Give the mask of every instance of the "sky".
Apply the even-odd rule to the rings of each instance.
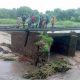
[[[75,8],[76,10],[76,8],[80,8],[80,0],[0,0],[0,8],[6,8],[10,9],[14,8],[18,8],[22,6],[26,6],[29,7],[34,10],[36,9],[40,12],[44,12],[43,13],[47,10],[53,10],[57,8],[63,9],[63,10]]]

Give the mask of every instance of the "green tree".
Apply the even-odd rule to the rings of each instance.
[[[32,9],[31,9],[28,7],[21,7],[17,9],[17,16],[19,16],[26,15],[27,17],[32,14]]]

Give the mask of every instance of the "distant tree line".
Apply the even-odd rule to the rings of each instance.
[[[76,9],[74,9],[62,10],[58,8],[58,9],[53,10],[55,11],[46,11],[46,15],[47,13],[50,17],[55,16],[56,16],[57,20],[69,20],[76,21],[80,21],[80,8]]]
[[[69,20],[76,21],[80,21],[80,8],[76,9],[74,9],[62,10],[58,8],[52,11],[48,10],[48,12],[47,10],[45,14],[38,12],[38,10],[32,10],[31,8],[27,7],[23,6],[25,7],[21,7],[16,9],[17,8],[9,9],[3,9],[5,8],[1,9],[0,10],[0,17],[1,19],[6,18],[12,18],[16,19],[17,17],[21,17],[22,15],[26,15],[26,17],[30,17],[28,16],[33,15],[38,19],[40,15],[44,15],[42,16],[48,15],[50,19],[53,15],[54,16],[58,19],[56,20]]]
[[[31,8],[27,7],[21,7],[19,8],[15,9],[17,8],[10,9],[6,9],[4,8],[0,9],[0,18],[14,18],[14,19],[18,17],[21,17],[22,15],[26,15],[26,17],[27,17],[33,14],[37,17],[37,15],[38,17],[40,13],[36,10],[32,10]]]

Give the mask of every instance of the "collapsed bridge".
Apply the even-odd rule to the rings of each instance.
[[[10,27],[6,27],[5,29],[5,27],[1,27],[0,30],[0,31],[4,31],[12,33],[11,34],[11,43],[13,51],[20,53],[20,54],[29,55],[36,53],[36,47],[34,45],[34,41],[37,40],[37,36],[38,36],[40,32],[44,31],[48,33],[52,38],[53,36],[53,40],[54,40],[51,46],[50,52],[51,50],[51,55],[53,55],[55,53],[59,53],[70,56],[74,56],[75,55],[75,51],[78,50],[80,50],[80,29],[79,27],[75,28],[76,27],[70,28],[60,28],[54,27],[53,29],[51,28],[43,28],[45,29],[40,28],[36,28],[20,29],[11,27],[10,29]]]

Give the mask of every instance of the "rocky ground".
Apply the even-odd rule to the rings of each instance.
[[[30,70],[37,69],[35,67],[31,65],[27,62],[19,61],[19,55],[17,55],[13,52],[12,52],[10,48],[11,42],[11,35],[5,32],[0,32],[0,80],[26,80],[28,79],[23,79],[22,76],[23,74],[28,72],[28,70]],[[72,69],[71,69],[65,73],[59,73],[47,78],[46,80],[80,80],[80,52],[78,51],[77,50],[75,57],[67,57],[60,55],[56,55],[54,56],[60,58],[65,57],[72,65]],[[8,57],[9,59],[10,60],[7,59]]]

